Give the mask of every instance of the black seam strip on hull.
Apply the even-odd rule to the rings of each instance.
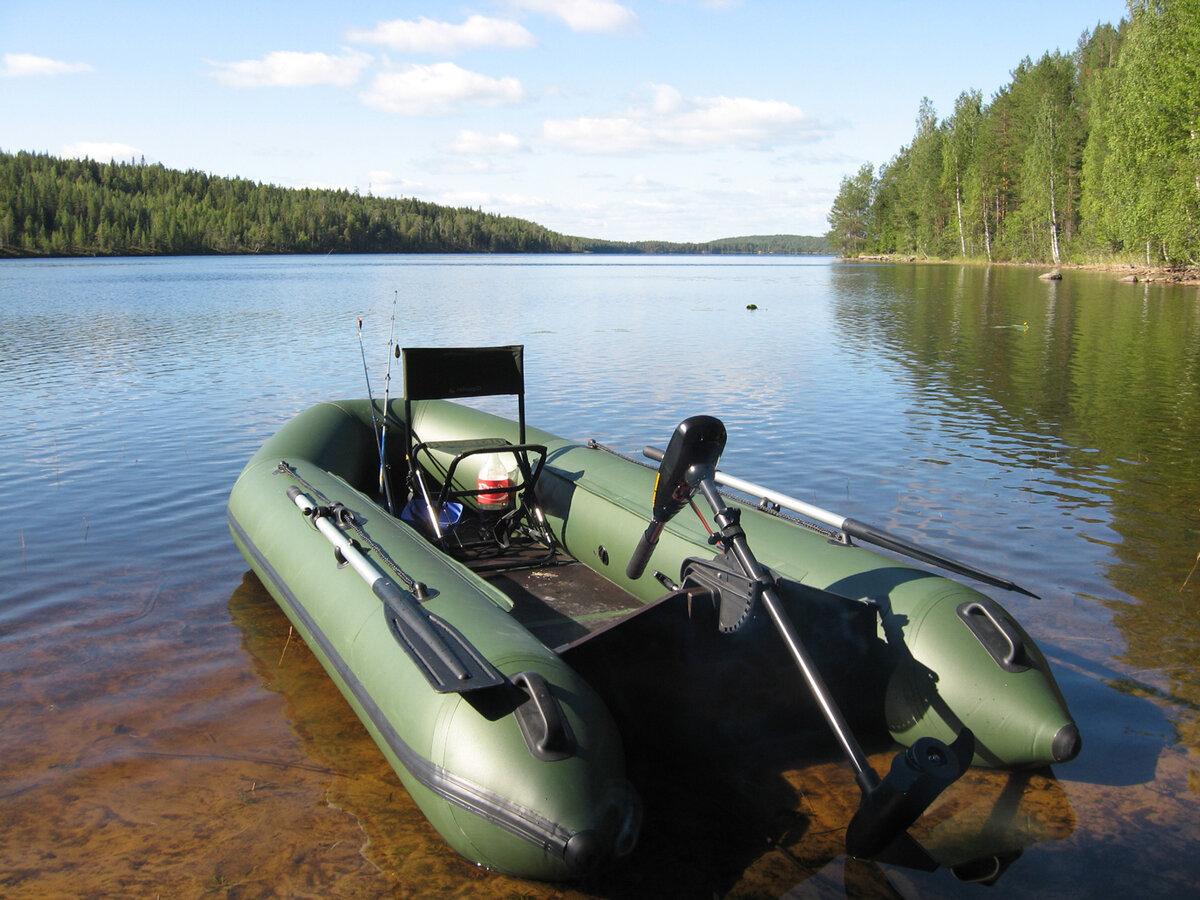
[[[459,777],[421,756],[403,740],[367,691],[279,574],[260,551],[234,516],[232,510],[226,509],[230,529],[249,552],[297,617],[303,622],[305,630],[314,637],[325,655],[407,771],[421,784],[439,796],[528,841],[560,856],[564,856],[571,834],[553,822],[481,786]]]

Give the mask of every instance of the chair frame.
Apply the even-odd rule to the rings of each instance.
[[[410,493],[424,492],[420,459],[423,454],[433,463],[432,449],[454,454],[435,498],[431,496],[424,498],[434,506],[434,516],[440,515],[446,502],[486,494],[505,493],[512,497],[512,511],[504,517],[504,534],[497,534],[497,543],[506,545],[513,526],[523,518],[532,523],[533,488],[546,462],[547,446],[526,442],[523,358],[523,344],[491,347],[407,348],[402,349],[402,367],[404,379],[405,440]],[[453,441],[419,441],[412,425],[412,404],[417,401],[515,395],[517,402],[518,444],[499,437],[484,437]],[[507,487],[462,489],[453,489],[453,478],[458,467],[465,459],[486,453],[511,454],[517,461],[519,480]],[[437,539],[444,544],[445,540],[438,527]],[[531,455],[538,456],[535,464],[530,462]]]

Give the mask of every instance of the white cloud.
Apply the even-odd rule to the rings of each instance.
[[[395,20],[378,23],[373,29],[353,29],[347,35],[347,40],[355,43],[378,44],[400,52],[419,53],[452,54],[466,50],[490,47],[519,49],[537,46],[537,42],[532,34],[517,22],[478,15],[473,15],[459,25],[436,21],[423,17],[415,21]]]
[[[653,112],[662,115],[674,113],[684,108],[684,100],[681,93],[672,86],[664,85],[651,85],[654,96],[652,103]]]
[[[604,118],[582,117],[571,120],[547,120],[543,125],[542,137],[547,143],[566,149],[587,153],[625,153],[648,149],[655,143],[653,130],[630,118]]]
[[[658,190],[651,181],[645,191],[636,190],[639,178],[631,182],[621,181],[600,193],[578,198],[563,197],[554,213],[539,215],[537,220],[548,227],[569,233],[620,240],[663,239],[682,241],[705,241],[735,235],[773,233],[819,233],[825,230],[824,218],[833,197],[814,197],[812,192],[760,189],[744,186],[714,187],[711,180],[686,179],[680,186],[663,185]],[[815,228],[808,224],[810,220],[822,224]],[[674,179],[677,173],[673,171],[665,177]]]
[[[225,84],[236,87],[303,87],[321,85],[347,87],[357,82],[362,71],[373,59],[370,55],[356,51],[348,51],[338,57],[319,52],[273,51],[261,59],[230,62],[208,62],[214,69],[213,76]]]
[[[523,149],[522,141],[515,135],[503,132],[493,135],[486,135],[478,132],[467,130],[461,130],[449,147],[452,152],[466,154],[482,154],[513,153]]]
[[[70,63],[30,54],[19,54],[5,53],[0,66],[0,77],[49,76],[93,71],[92,66],[81,62]]]
[[[518,8],[559,19],[575,32],[603,32],[628,33],[636,30],[640,24],[637,15],[630,9],[612,0],[514,0],[514,5]]]
[[[797,106],[781,101],[723,97],[686,99],[671,86],[652,86],[653,96],[651,102],[618,115],[544,121],[542,137],[549,144],[578,152],[613,154],[668,150],[759,149],[794,143],[805,137],[813,140],[817,135],[817,124]]]
[[[454,112],[457,106],[500,106],[516,104],[524,99],[524,92],[519,81],[510,77],[497,79],[463,69],[453,63],[443,62],[430,65],[410,65],[397,70],[378,74],[367,91],[360,96],[363,102],[370,106],[387,111],[407,115],[441,115]]]
[[[60,156],[66,158],[89,159],[106,163],[114,160],[122,162],[138,158],[143,155],[140,149],[123,143],[115,142],[97,142],[79,141],[63,146],[59,152]]]
[[[670,122],[675,139],[694,145],[710,144],[715,138],[718,144],[734,144],[738,146],[761,146],[779,138],[786,138],[794,134],[798,128],[811,128],[813,124],[800,108],[782,101],[722,97],[713,98],[699,98],[691,102],[691,108],[680,111]]]
[[[368,192],[373,195],[380,196],[411,196],[425,187],[422,183],[405,179],[387,170],[372,170],[367,173],[368,181]]]
[[[655,192],[676,192],[677,188],[643,174],[635,174],[625,182],[615,186],[613,190],[620,192],[644,193]]]
[[[505,215],[528,217],[536,212],[555,206],[544,197],[517,193],[491,193],[479,191],[447,191],[437,195],[434,202],[454,207],[465,207],[483,209]]]

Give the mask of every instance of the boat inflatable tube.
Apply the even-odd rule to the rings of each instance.
[[[342,692],[429,821],[457,852],[481,866],[522,877],[551,880],[579,877],[630,851],[641,823],[639,800],[625,776],[621,738],[604,704],[586,682],[507,614],[508,599],[460,564],[433,548],[417,531],[387,513],[364,492],[377,472],[369,405],[365,403],[323,404],[298,415],[265,443],[239,476],[228,503],[228,522],[237,547]],[[391,593],[412,609],[444,623],[501,676],[498,684],[464,692],[434,690],[422,665],[402,645],[389,618],[396,619],[394,605],[371,589],[296,505],[288,490],[298,488],[325,504],[341,504],[372,543],[367,553]],[[428,599],[416,601],[413,585],[421,585]],[[380,561],[393,560],[399,574]]]

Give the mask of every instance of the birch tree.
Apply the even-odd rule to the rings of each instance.
[[[978,90],[962,92],[956,100],[954,114],[945,124],[946,130],[943,151],[943,182],[951,188],[954,197],[960,254],[964,257],[968,257],[967,236],[969,213],[964,216],[966,185],[969,175],[975,164],[975,153],[982,113],[982,95]]]
[[[1110,190],[1121,189],[1135,198],[1120,226],[1126,245],[1144,242],[1148,263],[1158,259],[1195,261],[1200,254],[1200,0],[1160,0],[1131,3],[1131,20],[1118,65],[1111,165],[1107,168]]]

